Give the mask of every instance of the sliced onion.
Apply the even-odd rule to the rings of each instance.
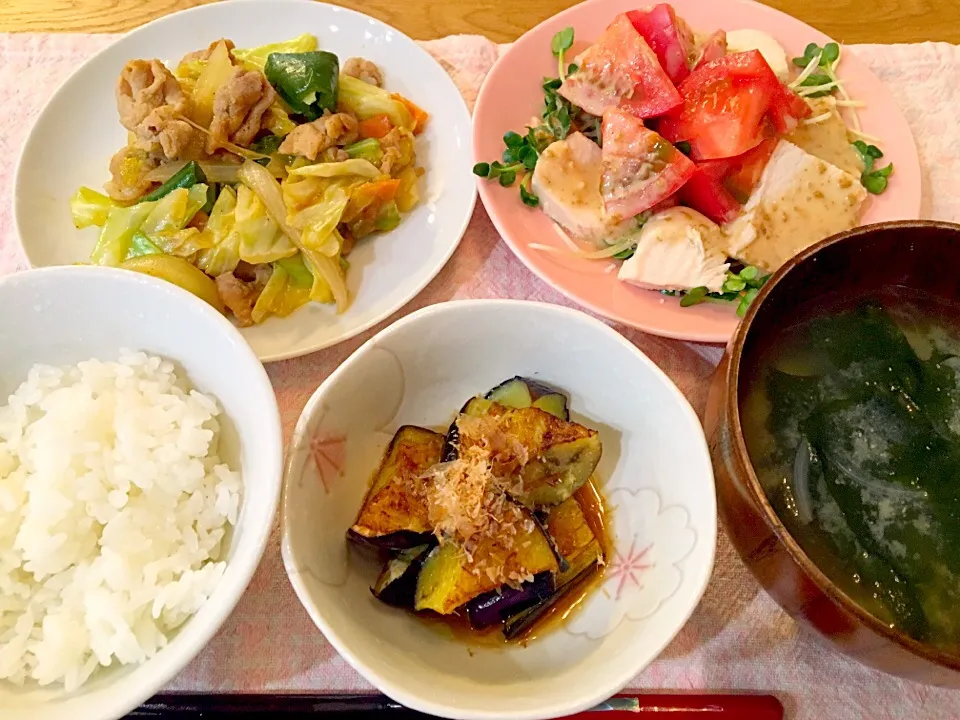
[[[239,174],[240,165],[236,163],[220,162],[200,162],[200,167],[209,182],[232,184],[240,183]],[[170,179],[186,165],[187,161],[171,161],[152,170],[143,177],[146,181],[163,183]]]
[[[631,236],[624,240],[601,250],[593,251],[585,251],[578,248],[567,250],[560,248],[536,243],[532,243],[527,246],[532,249],[563,254],[567,254],[586,259],[604,259],[609,258],[636,245],[637,241],[635,236]]]
[[[240,182],[239,171],[241,165],[237,163],[223,162],[201,162],[200,166],[208,181],[215,183],[236,184]]]
[[[809,479],[812,450],[806,438],[802,436],[793,465],[793,491],[798,519],[803,525],[809,524],[813,519],[813,502]]]
[[[240,166],[238,173],[239,180],[257,195],[270,215],[278,224],[283,232],[299,247],[300,243],[300,233],[287,222],[288,214],[281,187],[271,173],[258,163],[247,161]]]
[[[580,248],[573,240],[563,229],[560,225],[554,223],[554,229],[566,246],[576,253],[580,252]]]
[[[335,300],[338,312],[343,312],[348,304],[347,288],[340,272],[338,261],[319,252],[300,247],[301,251],[311,268],[317,271],[331,289]]]
[[[264,205],[268,213],[277,223],[284,233],[310,262],[329,286],[335,299],[338,312],[343,312],[347,307],[349,302],[347,288],[336,261],[317,252],[311,251],[302,245],[300,233],[287,222],[287,209],[283,199],[281,186],[268,170],[255,162],[247,161],[239,168],[239,179],[256,194]]]
[[[830,119],[833,115],[833,110],[814,117],[803,119],[800,124],[809,125],[813,125],[821,123],[826,121]]]
[[[829,68],[827,73],[829,77],[837,82],[837,92],[843,101],[847,102],[851,102],[852,98],[846,90],[842,83],[838,79],[835,73],[835,69],[838,65],[840,61],[839,55],[832,68]],[[848,108],[849,114],[852,119],[853,131],[859,134],[862,129],[858,114],[855,108]]]
[[[163,164],[144,175],[144,180],[150,182],[157,182],[161,183],[165,182],[171,178],[185,166],[187,161],[172,161],[167,163]]]

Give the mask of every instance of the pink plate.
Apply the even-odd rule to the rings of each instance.
[[[726,343],[739,322],[732,307],[705,304],[681,309],[678,300],[617,281],[614,262],[590,261],[529,248],[530,242],[564,247],[553,223],[540,211],[522,205],[517,187],[504,188],[481,178],[480,195],[492,221],[516,256],[541,279],[584,307],[610,319],[660,336],[704,342]],[[474,112],[474,149],[476,162],[498,160],[503,150],[502,136],[509,130],[521,131],[542,108],[542,78],[557,76],[557,63],[550,50],[552,36],[564,27],[573,26],[577,40],[568,58],[581,51],[604,30],[616,14],[644,6],[649,0],[589,0],[554,16],[526,33],[501,57],[484,82]],[[921,198],[921,173],[915,145],[909,126],[888,90],[863,62],[850,53],[841,61],[840,72],[852,97],[867,103],[858,113],[865,132],[881,138],[886,160],[896,164],[889,188],[883,195],[872,197],[862,219],[863,224],[919,217]],[[746,0],[672,0],[677,13],[700,32],[749,28],[767,31],[783,45],[790,57],[801,55],[808,42],[823,45],[831,40],[826,35],[790,16],[766,6]]]

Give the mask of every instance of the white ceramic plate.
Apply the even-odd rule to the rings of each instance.
[[[587,709],[621,689],[662,651],[693,612],[706,586],[713,564],[717,523],[712,468],[700,422],[679,390],[644,354],[612,329],[579,311],[543,304],[496,299],[436,304],[401,319],[363,345],[318,388],[300,417],[288,455],[282,504],[282,556],[294,588],[307,611],[341,655],[385,694],[416,710],[449,718],[515,720],[557,717]],[[411,615],[378,602],[369,592],[379,568],[348,552],[344,534],[356,517],[369,481],[395,429],[406,423],[445,429],[466,400],[519,373],[544,381],[568,393],[573,419],[600,431],[604,451],[598,472],[612,517],[615,549],[602,584],[565,625],[526,646],[470,647]]]
[[[121,348],[141,350],[173,360],[197,389],[215,396],[225,412],[219,453],[241,471],[243,486],[241,512],[226,551],[227,568],[212,594],[196,614],[177,630],[168,645],[143,665],[100,668],[83,687],[66,695],[61,687],[29,684],[22,688],[0,680],[0,717],[4,720],[115,720],[135,708],[168,683],[210,640],[241,597],[259,563],[271,532],[280,495],[283,447],[279,410],[265,369],[235,328],[209,305],[172,284],[132,272],[100,267],[57,267],[14,274],[0,279],[0,401],[3,405],[34,364],[70,365],[93,357],[116,361]]]
[[[109,178],[108,163],[114,152],[125,144],[126,132],[118,121],[113,89],[124,63],[133,58],[158,58],[169,63],[224,36],[241,48],[289,39],[306,32],[317,36],[320,48],[335,52],[343,61],[356,55],[371,59],[384,70],[386,88],[405,95],[429,112],[432,118],[417,144],[418,161],[427,170],[420,187],[425,201],[393,231],[361,243],[351,255],[348,284],[353,302],[346,312],[337,316],[331,307],[311,304],[285,319],[273,318],[242,333],[263,361],[300,356],[350,338],[391,315],[419,293],[451,257],[469,222],[477,196],[472,168],[470,115],[458,90],[441,66],[411,39],[380,21],[347,9],[303,0],[243,0],[207,5],[165,17],[130,33],[81,66],[58,90],[39,117],[23,150],[15,181],[15,224],[26,256],[33,267],[87,262],[99,229],[75,230],[67,202],[81,184],[98,188]]]

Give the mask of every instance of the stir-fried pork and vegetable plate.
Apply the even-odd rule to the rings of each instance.
[[[139,30],[88,63],[61,89],[39,121],[23,157],[17,187],[17,217],[26,252],[34,265],[80,262],[119,267],[163,278],[199,296],[235,320],[264,359],[292,356],[337,342],[362,330],[398,309],[429,281],[454,250],[473,207],[468,158],[456,148],[465,142],[469,120],[463,100],[444,71],[409,39],[364,16],[321,5],[288,2],[267,21],[269,3],[177,15]],[[53,125],[66,114],[79,119],[74,141],[85,146],[69,155],[60,155]],[[210,30],[201,45],[192,40],[199,25]],[[65,175],[76,182],[67,193]]]
[[[866,222],[917,216],[920,196],[919,168],[911,135],[889,93],[847,49],[793,19],[753,3],[684,1],[646,6],[611,0],[564,12],[525,35],[491,72],[475,111],[475,174],[481,177],[481,194],[494,222],[517,255],[537,274],[573,299],[613,319],[663,335],[707,341],[725,341],[767,277],[803,249],[831,235]],[[507,95],[530,101],[507,103]]]
[[[122,68],[115,91],[120,123],[129,132],[127,144],[113,155],[104,194],[82,186],[70,200],[75,227],[99,226],[99,239],[91,255],[91,262],[144,272],[173,282],[231,314],[242,328],[274,316],[285,317],[310,301],[334,304],[341,313],[350,303],[345,280],[352,248],[371,234],[392,231],[420,201],[415,137],[425,129],[430,115],[405,97],[385,90],[382,70],[368,59],[352,57],[342,64],[336,54],[318,50],[315,36],[305,34],[292,40],[250,49],[238,49],[226,38],[184,56],[172,71],[159,60],[133,59]]]

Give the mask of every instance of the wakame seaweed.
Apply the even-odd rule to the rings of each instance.
[[[960,415],[959,358],[935,349],[929,358],[920,357],[889,312],[879,301],[869,300],[853,307],[809,320],[796,344],[807,362],[796,375],[772,366],[763,375],[771,410],[766,424],[775,442],[775,462],[779,468],[791,468],[802,442],[809,443],[811,462],[803,467],[803,477],[784,482],[786,488],[767,482],[772,499],[803,547],[829,550],[840,587],[882,608],[890,621],[917,639],[960,644],[960,545],[952,540],[960,524]],[[792,477],[788,470],[778,477]]]

